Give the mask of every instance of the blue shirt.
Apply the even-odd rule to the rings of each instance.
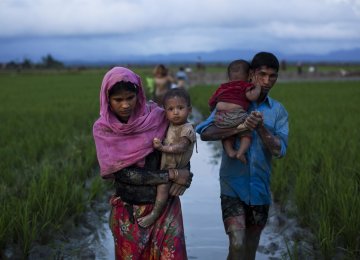
[[[271,203],[270,181],[271,175],[271,162],[272,156],[269,151],[265,148],[260,137],[255,130],[253,131],[251,145],[246,155],[247,161],[246,165],[237,159],[233,159],[227,156],[224,150],[222,154],[222,159],[220,167],[220,178],[221,194],[233,197],[238,197],[248,205],[267,205]],[[282,104],[268,96],[259,106],[256,102],[252,102],[248,111],[260,111],[264,116],[264,125],[269,131],[280,139],[281,146],[281,150],[279,158],[284,156],[287,148],[289,128],[288,125],[288,113]],[[196,127],[196,132],[200,134],[209,126],[213,123],[215,112],[214,110],[210,116]],[[238,137],[235,143],[235,149],[239,148],[240,141]]]

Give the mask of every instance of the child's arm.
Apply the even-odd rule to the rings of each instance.
[[[181,153],[186,152],[190,144],[190,140],[186,137],[180,137],[179,142],[175,144],[169,145],[163,145],[161,142],[158,138],[154,138],[153,143],[154,148],[162,152],[169,153]]]
[[[254,85],[254,86],[249,88],[246,90],[246,94],[245,94],[247,99],[251,101],[256,101],[259,97],[261,93],[261,86],[259,85]]]

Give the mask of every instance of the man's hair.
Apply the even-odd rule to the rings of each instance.
[[[251,69],[255,70],[263,66],[264,66],[275,69],[278,73],[279,67],[279,62],[275,55],[271,53],[267,52],[258,52],[253,58],[251,62]]]
[[[250,64],[248,61],[240,59],[241,60],[235,60],[230,63],[227,68],[227,74],[229,79],[232,79],[234,74],[240,74],[245,77],[245,76],[247,77],[250,68]]]
[[[168,99],[176,97],[179,97],[184,99],[188,107],[191,107],[191,101],[190,96],[187,91],[183,88],[174,88],[167,91],[163,98],[163,103],[165,106],[165,103]]]

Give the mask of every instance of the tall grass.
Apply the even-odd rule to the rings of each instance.
[[[18,244],[26,257],[34,241],[44,241],[51,237],[54,232],[62,232],[62,226],[67,220],[77,218],[85,209],[85,205],[97,197],[104,187],[95,169],[97,164],[91,130],[93,122],[98,116],[98,97],[99,89],[105,70],[64,73],[0,74],[0,158],[0,250],[10,243]],[[279,83],[270,94],[285,105],[290,115],[290,139],[287,157],[275,162],[272,180],[272,188],[275,198],[285,204],[290,200],[296,205],[296,214],[301,222],[313,231],[321,248],[323,256],[329,257],[339,252],[350,258],[359,256],[360,204],[359,188],[360,180],[360,167],[357,155],[359,151],[359,103],[360,93],[359,82],[306,82],[302,83]],[[198,86],[190,89],[193,105],[202,111],[205,116],[209,114],[207,101],[217,86]],[[142,68],[138,72],[142,77],[151,75],[151,70]]]
[[[339,82],[306,82],[278,83],[271,92],[271,96],[282,102],[289,112],[290,133],[288,151],[285,158],[274,161],[274,166],[272,180],[272,189],[275,199],[286,205],[290,200],[295,206],[295,211],[290,214],[296,214],[300,222],[311,229],[316,237],[323,256],[327,259],[339,254],[351,259],[360,256],[360,162],[358,158],[360,150],[360,135],[359,131],[360,121],[360,109],[359,105],[360,97],[360,85],[357,81]],[[217,86],[199,86],[190,90],[192,98],[204,113],[208,116],[207,99]]]
[[[98,114],[98,94],[103,73],[85,73],[80,72],[69,74],[48,73],[44,74],[0,74],[0,116],[1,120],[0,129],[0,167],[1,171],[0,180],[0,251],[8,244],[17,244],[26,257],[34,241],[43,241],[50,237],[53,232],[62,232],[61,227],[65,222],[78,216],[85,210],[85,204],[97,195],[93,193],[99,190],[98,177],[94,170],[97,164],[92,136],[92,125]],[[92,187],[89,192],[86,186],[88,181]]]

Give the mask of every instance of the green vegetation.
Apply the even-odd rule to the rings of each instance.
[[[0,74],[0,137],[0,212],[0,253],[7,244],[18,244],[25,256],[35,241],[48,241],[54,232],[63,232],[62,228],[66,221],[76,221],[86,208],[87,204],[101,195],[105,185],[98,174],[94,143],[92,136],[92,126],[99,113],[98,96],[101,81],[107,69],[93,70],[35,71],[17,74],[12,72]],[[339,251],[349,258],[359,257],[360,243],[360,190],[360,167],[357,153],[359,149],[360,108],[358,105],[360,94],[359,82],[342,81],[340,82],[318,82],[278,83],[271,93],[273,97],[280,100],[289,111],[291,132],[287,157],[275,162],[272,186],[274,197],[284,205],[290,201],[294,202],[296,208],[289,214],[295,214],[304,225],[310,227],[316,237],[324,257],[329,258]],[[207,103],[208,99],[217,86],[197,86],[190,89],[193,103],[205,116],[209,114]],[[145,86],[145,76],[151,76],[151,67],[133,68],[142,78]]]
[[[0,167],[1,171],[0,180],[0,251],[8,242],[17,244],[25,256],[29,251],[34,240],[45,241],[55,232],[62,232],[61,227],[68,219],[73,221],[82,213],[87,203],[96,197],[93,192],[99,184],[96,167],[97,163],[92,135],[92,125],[98,114],[98,96],[99,88],[103,74],[88,73],[58,74],[54,73],[38,74],[4,74],[0,76],[0,100],[1,104],[0,111],[1,124],[0,131]]]
[[[360,250],[360,187],[360,162],[357,155],[360,150],[360,135],[359,131],[360,121],[360,109],[358,105],[360,96],[359,82],[354,81],[342,82],[331,81],[333,82],[308,82],[278,83],[271,92],[271,96],[281,101],[289,112],[290,135],[288,152],[285,158],[275,161],[272,182],[272,189],[275,199],[284,205],[290,202],[295,204],[294,211],[287,213],[296,215],[300,222],[305,226],[310,228],[316,238],[322,254],[325,259],[329,259],[339,252],[349,259],[359,258]],[[207,100],[217,86],[198,86],[190,90],[193,102],[205,115],[209,115]]]

